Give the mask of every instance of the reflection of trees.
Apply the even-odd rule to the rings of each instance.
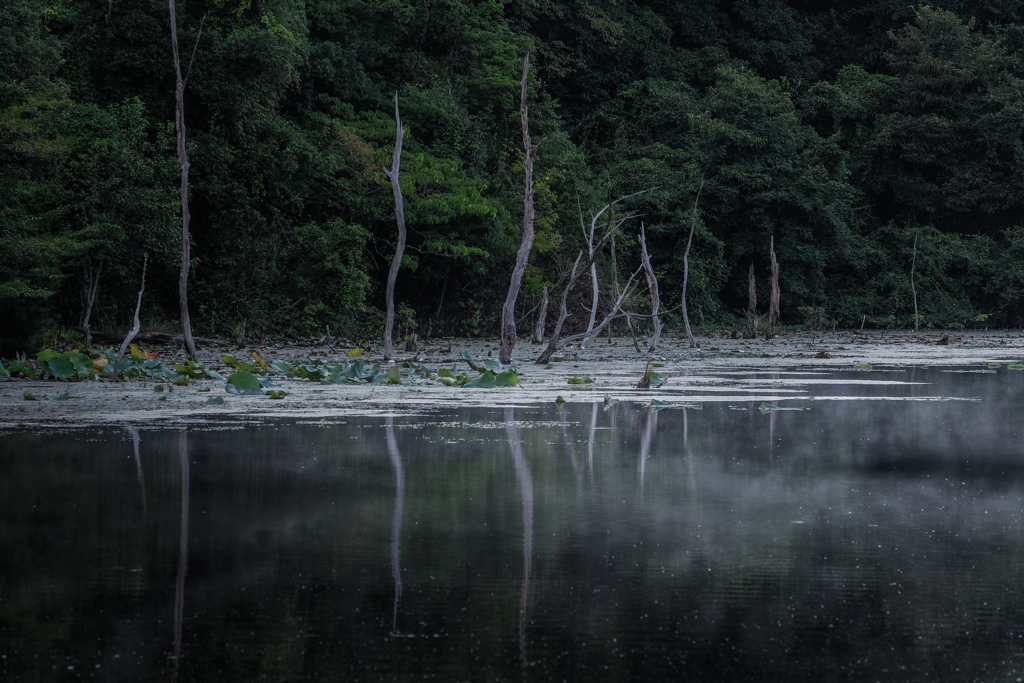
[[[648,410],[646,426],[641,438],[639,465],[640,491],[642,498],[644,487],[644,482],[646,463],[648,458],[653,437],[656,430],[658,412],[652,409]]]
[[[183,429],[179,432],[179,457],[181,473],[181,493],[179,555],[179,561],[176,585],[174,631],[174,658],[173,680],[177,680],[182,648],[182,636],[185,582],[187,573],[188,553],[189,507],[189,478],[188,437],[187,430]]]
[[[566,415],[567,411],[564,405],[560,409],[562,441],[568,452],[576,477],[578,486],[581,484],[582,476],[581,466],[578,460],[574,439],[568,432]]]
[[[144,475],[140,455],[140,437],[137,429],[131,428],[129,431],[133,441],[133,446],[134,458],[137,470],[137,478],[140,490],[143,513],[145,517],[147,510],[147,504]]]
[[[593,483],[593,467],[594,451],[598,410],[598,402],[593,402],[592,407],[591,422],[588,443],[588,470],[591,486]]]
[[[396,494],[392,525],[392,566],[394,582],[394,597],[392,635],[398,635],[397,618],[402,592],[402,585],[400,555],[400,545],[405,489],[405,481],[404,470],[394,431],[393,419],[390,415],[386,420],[386,437],[390,459],[395,471],[396,483]]]
[[[520,654],[522,667],[527,665],[526,648],[526,618],[532,557],[533,525],[533,484],[527,461],[524,456],[514,419],[514,409],[510,407],[505,410],[506,431],[509,441],[517,479],[520,489],[523,512],[524,535],[523,540],[523,577],[520,600],[519,627]]]

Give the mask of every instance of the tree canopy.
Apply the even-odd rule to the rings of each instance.
[[[198,335],[225,337],[244,323],[250,335],[318,337],[328,325],[335,334],[376,337],[383,327],[384,285],[395,238],[393,202],[386,173],[395,138],[394,93],[407,131],[400,176],[409,234],[397,287],[398,333],[495,335],[522,228],[524,153],[518,115],[523,56],[533,55],[529,84],[531,135],[542,144],[535,163],[536,241],[516,312],[526,317],[547,285],[558,284],[585,243],[579,226],[611,199],[642,191],[616,210],[637,212],[598,261],[602,291],[636,268],[641,220],[666,309],[679,304],[690,215],[698,185],[705,183],[689,266],[689,311],[696,322],[730,325],[743,319],[751,263],[767,301],[770,240],[779,258],[783,324],[912,326],[910,267],[916,249],[915,281],[924,325],[1024,325],[1024,9],[1024,0],[981,4],[953,1],[917,8],[889,0],[862,2],[543,0],[177,0],[189,127],[192,321]],[[176,273],[181,264],[174,127],[175,86],[166,1],[158,0],[5,0],[0,9],[0,261],[0,353],[25,350],[82,321],[84,290],[100,272],[92,328],[127,328],[145,252],[149,255],[144,321],[150,329],[176,325]]]

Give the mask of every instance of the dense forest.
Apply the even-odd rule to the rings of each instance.
[[[396,243],[395,202],[386,171],[395,143],[395,94],[406,130],[400,177],[409,237],[397,283],[397,335],[495,334],[523,226],[524,152],[520,122],[520,83],[525,55],[530,54],[530,131],[541,144],[534,161],[536,238],[516,312],[529,322],[547,284],[556,295],[584,242],[582,226],[610,200],[639,192],[616,208],[629,219],[597,261],[602,307],[639,263],[642,223],[670,325],[678,325],[685,252],[697,190],[703,184],[689,264],[687,303],[694,324],[743,325],[751,264],[762,303],[768,301],[770,240],[779,258],[782,323],[820,326],[914,327],[914,293],[923,327],[1019,326],[1024,313],[1024,0],[953,1],[917,7],[893,0],[791,2],[760,0],[177,0],[177,33],[185,72],[191,226],[190,309],[196,334],[227,337],[245,325],[249,336],[308,338],[324,334],[376,337],[383,330],[384,284]],[[124,331],[130,326],[147,253],[144,327],[176,332],[182,244],[170,17],[166,0],[3,0],[0,17],[0,354],[30,349],[80,326],[91,287],[96,287],[91,328]],[[592,289],[584,277],[571,300],[584,325]],[[641,314],[651,306],[639,294],[631,307]]]

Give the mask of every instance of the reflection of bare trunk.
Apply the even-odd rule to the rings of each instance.
[[[581,467],[578,461],[574,440],[567,430],[566,411],[564,406],[560,408],[562,440],[568,451],[573,468],[576,475],[578,485],[580,484],[582,476]]]
[[[658,412],[650,409],[648,412],[646,426],[641,439],[639,468],[640,478],[640,486],[641,498],[643,497],[644,483],[646,464],[654,434],[656,430]]]
[[[588,443],[588,471],[591,482],[593,481],[593,466],[594,450],[598,412],[598,403],[596,402],[592,404],[592,410],[590,432]]]
[[[533,484],[527,461],[524,456],[514,419],[514,409],[510,407],[505,410],[506,431],[509,441],[517,479],[520,489],[523,513],[524,536],[523,541],[523,579],[520,598],[519,633],[521,665],[525,668],[528,664],[526,650],[526,616],[528,603],[532,555],[533,527]]]
[[[181,499],[180,522],[179,561],[176,585],[174,628],[174,658],[173,680],[177,681],[177,676],[181,659],[185,584],[187,573],[188,553],[189,507],[189,467],[187,430],[182,429],[179,433],[179,457],[181,473]]]
[[[392,635],[398,635],[397,618],[403,588],[401,575],[400,552],[401,533],[403,516],[405,481],[404,470],[393,427],[393,418],[389,416],[386,420],[386,437],[391,463],[395,470],[396,482],[396,496],[392,524],[392,566],[394,582],[394,598]]]
[[[144,475],[140,455],[140,437],[137,429],[132,428],[129,431],[132,437],[133,445],[134,458],[137,469],[137,478],[140,490],[142,506],[144,517],[147,511],[147,500],[146,496]]]

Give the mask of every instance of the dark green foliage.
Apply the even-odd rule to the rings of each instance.
[[[695,322],[730,322],[743,314],[751,262],[766,302],[771,238],[780,261],[783,323],[858,324],[909,326],[913,315],[909,283],[914,238],[919,239],[915,281],[924,325],[944,326],[1024,324],[1024,142],[1024,1],[977,4],[954,1],[919,8],[890,0],[797,4],[771,0],[709,3],[557,0],[545,3],[293,0],[178,2],[183,69],[192,61],[185,104],[189,128],[192,230],[191,304],[196,332],[225,337],[244,323],[250,339],[266,335],[375,337],[381,329],[384,279],[394,241],[393,199],[384,172],[394,144],[393,96],[397,91],[407,131],[401,178],[410,237],[396,292],[402,328],[424,335],[493,333],[521,230],[523,205],[519,86],[523,56],[534,55],[528,95],[533,138],[544,140],[535,167],[536,240],[519,313],[526,315],[545,287],[557,283],[584,245],[579,225],[612,198],[646,190],[615,209],[639,214],[617,234],[617,274],[606,249],[596,259],[605,303],[616,275],[621,287],[638,260],[635,236],[642,219],[666,309],[678,304],[689,218],[698,185],[704,186],[689,264],[688,305]],[[89,275],[102,272],[90,327],[123,330],[130,322],[143,250],[151,257],[143,321],[174,328],[180,247],[167,6],[150,0],[9,0],[0,6],[0,271],[0,356],[41,346],[60,328],[80,324]],[[578,294],[571,314],[580,315],[588,295]]]

